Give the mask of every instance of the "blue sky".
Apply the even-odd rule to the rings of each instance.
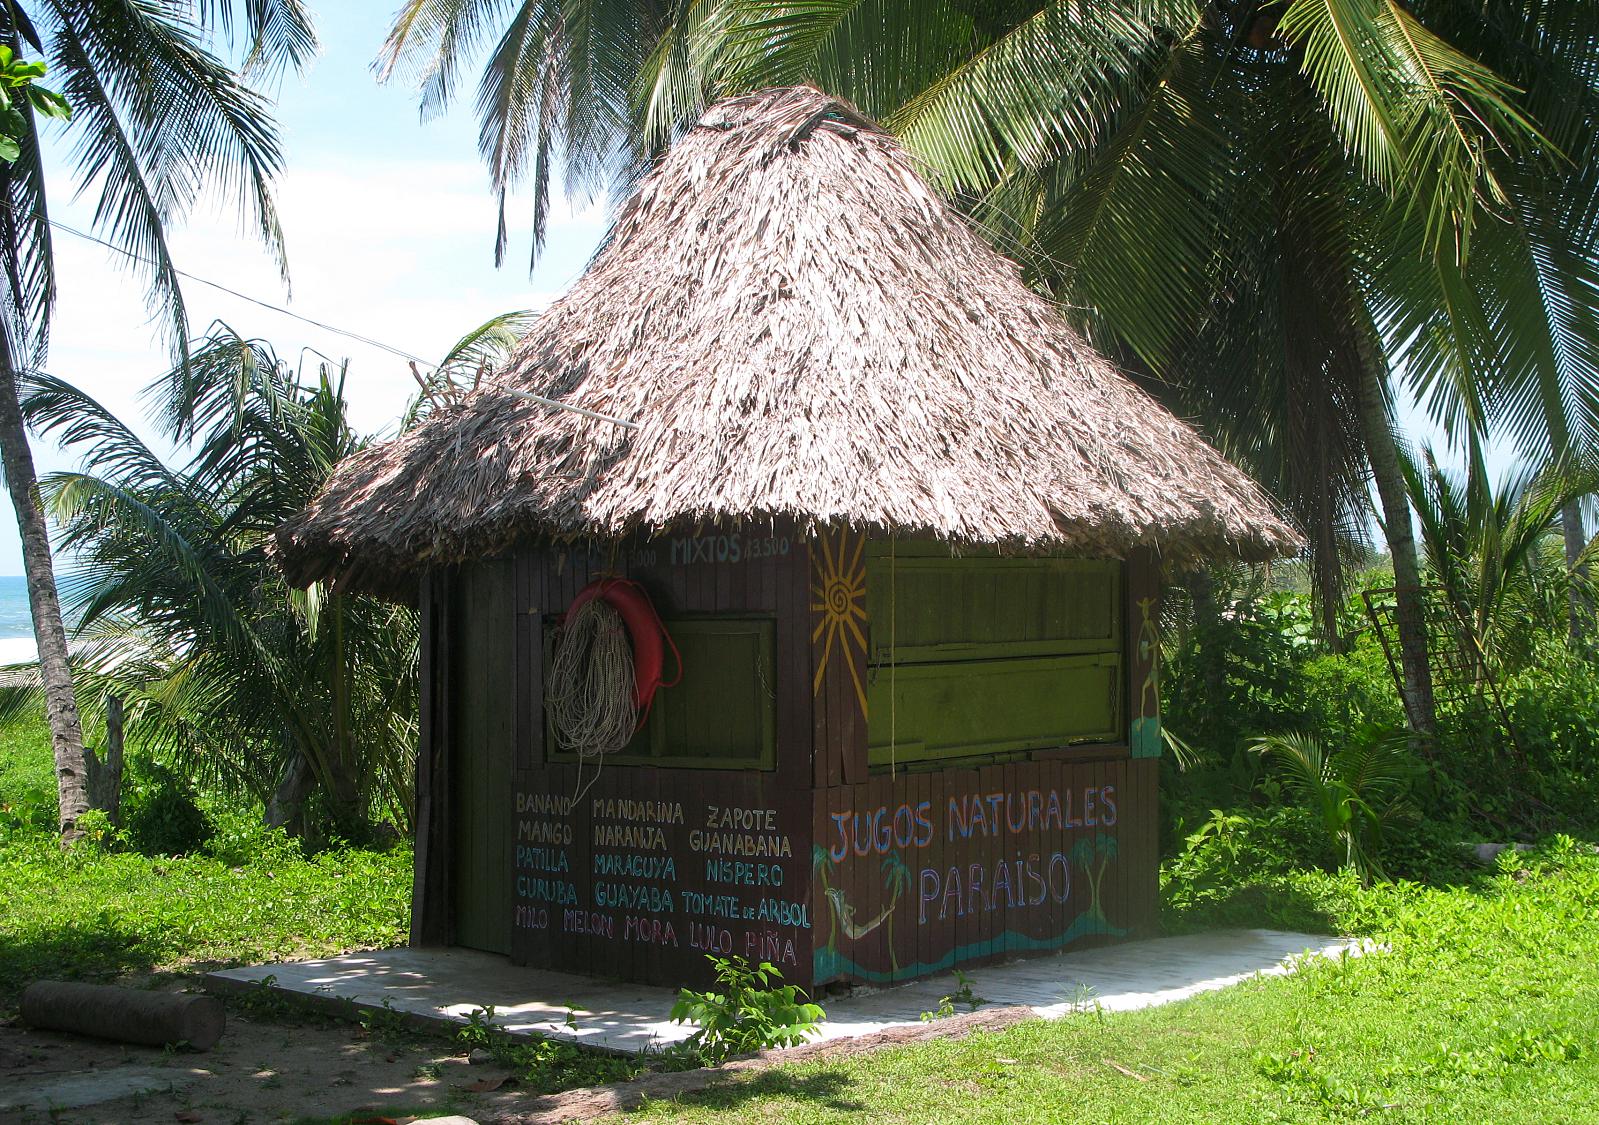
[[[492,267],[495,205],[478,153],[471,105],[473,72],[466,76],[463,101],[443,117],[421,124],[414,90],[403,82],[379,85],[371,68],[392,14],[393,0],[317,4],[322,53],[306,75],[284,80],[277,109],[288,160],[278,193],[292,276],[292,293],[285,293],[273,264],[223,207],[201,212],[171,237],[178,267],[323,322],[349,329],[423,357],[437,356],[465,332],[500,311],[543,308],[577,278],[604,231],[604,206],[568,200],[552,213],[545,253],[531,277],[526,269],[531,209],[526,195],[512,204],[513,243],[505,269]],[[57,237],[60,298],[49,366],[52,373],[82,387],[149,438],[139,392],[167,367],[167,356],[147,315],[142,283],[110,252],[61,233]],[[185,289],[195,333],[219,318],[247,337],[265,338],[287,359],[349,359],[348,389],[353,424],[367,433],[391,428],[415,386],[404,362],[395,356],[191,283]],[[90,200],[71,201],[70,128],[52,135],[53,214],[79,230],[91,227]],[[22,573],[17,533],[9,512],[0,519],[0,574]],[[38,440],[34,448],[41,473],[73,467],[76,458]]]
[[[513,245],[505,268],[493,268],[495,205],[477,150],[469,80],[464,103],[442,118],[420,124],[414,90],[400,81],[380,86],[371,70],[395,4],[365,1],[316,5],[323,52],[304,77],[284,79],[277,109],[288,161],[278,192],[293,287],[286,293],[270,260],[222,208],[203,210],[171,237],[178,268],[332,325],[347,328],[426,358],[439,355],[464,333],[500,311],[544,307],[578,276],[604,231],[603,207],[562,205],[552,214],[545,253],[531,277],[527,269],[531,209],[528,197],[512,203]],[[57,232],[60,296],[48,370],[88,391],[149,438],[139,391],[168,366],[168,357],[147,314],[142,282],[109,251]],[[416,386],[402,359],[197,285],[184,287],[195,333],[220,318],[248,337],[266,338],[288,360],[320,355],[350,361],[348,384],[353,423],[366,432],[391,426]],[[51,137],[52,216],[79,229],[91,229],[91,199],[72,201],[68,128]],[[20,548],[8,504],[0,525],[0,574],[21,574]],[[72,467],[76,460],[45,442],[34,442],[40,473]]]

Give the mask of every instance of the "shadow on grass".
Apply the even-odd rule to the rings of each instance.
[[[869,1107],[865,1102],[844,1096],[850,1080],[842,1074],[830,1072],[797,1076],[780,1069],[760,1071],[756,1077],[718,1084],[701,1090],[682,1093],[671,1100],[675,1103],[715,1110],[735,1109],[757,1099],[784,1097],[807,1102],[840,1113],[865,1113]],[[473,1114],[470,1106],[449,1105],[418,1108],[385,1104],[364,1107],[342,1115],[294,1118],[291,1125],[373,1125],[418,1116],[420,1125],[429,1117],[447,1116],[453,1113]],[[505,1105],[497,1111],[513,1115],[520,1112],[514,1105]],[[540,1096],[530,1091],[529,1097]]]
[[[1162,905],[1162,925],[1166,934],[1178,934],[1225,928],[1265,928],[1313,933],[1336,933],[1338,926],[1326,903],[1288,881],[1265,880],[1254,882],[1192,890],[1180,901],[1165,900]]]
[[[14,1010],[24,988],[37,979],[104,981],[127,973],[152,970],[159,959],[150,947],[148,936],[131,929],[113,917],[101,914],[85,920],[65,921],[22,934],[0,932],[0,1010]]]
[[[774,1068],[761,1071],[754,1077],[730,1083],[720,1083],[704,1089],[683,1094],[678,1100],[684,1103],[714,1109],[731,1109],[755,1099],[783,1097],[814,1103],[825,1108],[841,1112],[865,1112],[869,1107],[860,1100],[846,1097],[851,1080],[842,1073],[831,1071],[799,1075],[782,1068]]]

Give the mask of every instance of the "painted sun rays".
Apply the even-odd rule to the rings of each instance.
[[[834,535],[824,531],[817,535],[811,554],[812,576],[810,611],[818,616],[811,640],[819,649],[813,685],[813,695],[820,694],[835,647],[848,670],[863,717],[868,711],[862,668],[868,646],[863,626],[867,619],[865,607],[866,575],[864,554],[866,534],[853,535],[848,528],[842,528]]]

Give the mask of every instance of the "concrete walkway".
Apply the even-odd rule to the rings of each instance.
[[[304,997],[370,1009],[388,1008],[409,1019],[464,1024],[472,1011],[492,1004],[497,1025],[514,1034],[540,1034],[616,1051],[633,1052],[686,1038],[692,1029],[667,1020],[676,992],[662,987],[622,984],[510,965],[505,957],[463,949],[406,949],[402,948],[303,962],[256,966],[208,973],[207,987],[217,992],[257,988],[270,977],[273,988]],[[1319,935],[1267,930],[1232,930],[1129,943],[981,967],[970,972],[974,993],[990,1004],[1028,1006],[1045,1018],[1098,1007],[1111,1011],[1153,1006],[1232,985],[1253,975],[1287,973],[1294,958],[1307,952],[1331,957],[1359,943]],[[958,987],[951,973],[904,985],[864,990],[825,1002],[829,1018],[820,1029],[824,1040],[859,1035],[918,1022]]]

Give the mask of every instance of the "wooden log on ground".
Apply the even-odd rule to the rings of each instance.
[[[184,1043],[197,1050],[209,1050],[220,1038],[225,1028],[225,1009],[219,998],[201,994],[180,994],[74,982],[36,981],[25,990],[19,1003],[22,1017],[31,1027],[68,1032],[117,1041],[155,1046]]]

